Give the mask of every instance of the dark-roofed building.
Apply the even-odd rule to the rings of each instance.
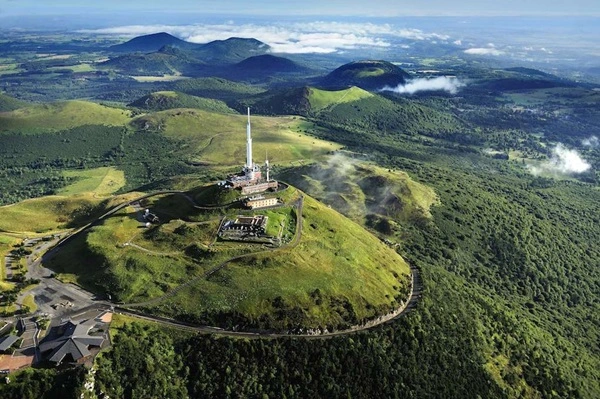
[[[101,347],[105,339],[103,336],[95,336],[89,335],[89,331],[94,327],[95,322],[92,320],[77,324],[70,320],[58,326],[51,336],[39,345],[39,349],[43,356],[52,363],[59,364],[64,362],[71,363],[81,363],[91,356],[90,347]]]
[[[19,339],[19,337],[14,335],[10,335],[0,338],[0,352],[4,352],[11,348],[13,344],[15,344]]]

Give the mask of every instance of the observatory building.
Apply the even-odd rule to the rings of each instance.
[[[232,189],[240,189],[243,195],[258,193],[266,191],[269,189],[277,189],[278,185],[277,181],[270,179],[270,170],[269,161],[265,159],[265,176],[263,177],[260,166],[253,162],[251,129],[250,116],[250,108],[248,108],[248,117],[246,133],[246,162],[240,174],[230,175],[224,183],[224,187]]]

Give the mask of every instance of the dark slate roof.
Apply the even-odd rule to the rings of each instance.
[[[10,335],[0,338],[0,351],[4,351],[10,348],[19,338],[18,336]]]
[[[60,363],[68,354],[76,361],[91,354],[88,349],[89,346],[95,346],[100,347],[104,341],[104,338],[100,336],[90,336],[88,333],[95,323],[92,321],[76,324],[70,320],[59,327],[64,331],[62,335],[52,340],[40,344],[39,348],[42,353],[52,350],[48,358],[51,362]]]

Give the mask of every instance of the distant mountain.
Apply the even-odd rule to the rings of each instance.
[[[173,83],[170,87],[173,90],[200,97],[211,98],[226,101],[232,101],[258,94],[265,91],[254,86],[231,81],[223,78],[209,77],[205,78],[187,79]]]
[[[521,74],[532,76],[537,76],[546,77],[557,78],[557,77],[553,75],[536,69],[523,67],[514,67],[510,68],[506,68],[505,70],[511,72],[515,72]]]
[[[101,68],[108,68],[117,70],[124,74],[136,76],[150,75],[155,76],[177,74],[181,74],[192,75],[204,67],[203,63],[191,57],[184,51],[168,46],[164,46],[160,51],[147,54],[128,54],[112,58],[97,65]]]
[[[366,90],[376,90],[386,86],[396,86],[404,83],[410,75],[397,66],[389,62],[372,60],[364,60],[342,65],[320,80],[319,86],[326,88],[331,88],[338,89],[352,86],[356,86]]]
[[[538,89],[545,89],[559,87],[574,87],[578,85],[573,82],[556,78],[552,79],[544,78],[539,78],[528,76],[519,76],[512,78],[505,78],[490,80],[478,85],[477,88],[488,90],[497,91],[533,90]]]
[[[187,42],[165,32],[158,33],[140,36],[121,44],[109,47],[109,51],[120,52],[152,52],[157,51],[165,46],[168,46],[184,48],[193,48],[198,45]]]
[[[468,89],[491,91],[507,91],[526,90],[545,89],[559,87],[572,87],[577,86],[577,83],[536,69],[523,67],[515,67],[511,68],[507,68],[502,71],[498,71],[497,77],[488,78],[472,86]]]
[[[162,32],[155,34],[136,37],[125,43],[109,47],[110,51],[121,53],[130,53],[113,59],[109,62],[104,63],[105,66],[114,66],[131,74],[140,74],[147,71],[154,71],[154,73],[169,73],[164,71],[169,70],[173,61],[178,64],[208,65],[218,69],[214,73],[225,72],[220,68],[224,65],[233,65],[251,57],[263,55],[270,51],[270,47],[266,44],[255,39],[239,38],[232,38],[214,41],[204,44],[190,43],[177,38],[167,33]],[[301,68],[290,61],[286,64],[283,60],[260,60],[250,61],[247,66],[256,70],[262,65],[277,69]]]
[[[217,40],[198,46],[195,50],[196,55],[202,60],[207,62],[236,63],[253,56],[265,54],[270,51],[270,46],[258,40],[250,38],[241,38],[233,37],[225,40]]]
[[[267,83],[281,78],[281,76],[288,76],[291,74],[299,75],[310,71],[311,70],[289,59],[269,54],[262,54],[264,55],[253,56],[245,59],[227,68],[223,68],[219,71],[215,71],[215,74],[236,81],[263,82]]]
[[[230,108],[222,101],[212,99],[197,97],[174,91],[159,91],[147,95],[127,105],[151,111],[161,111],[169,109],[184,108],[191,108],[204,110],[213,112],[226,113],[237,113]]]
[[[245,71],[253,74],[258,72],[265,73],[288,73],[301,72],[308,69],[289,59],[269,54],[264,54],[262,55],[250,57],[234,65],[233,68],[239,71]]]
[[[28,104],[25,102],[16,99],[7,95],[0,93],[0,112],[12,111],[21,108],[26,107]]]

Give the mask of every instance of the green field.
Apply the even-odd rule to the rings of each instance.
[[[27,200],[21,202],[16,204],[0,207],[0,230],[11,232],[34,233],[48,233],[63,230],[69,227],[70,223],[89,219],[96,213],[101,201],[92,197],[91,195],[79,195],[70,197],[60,196],[50,196]]]
[[[24,307],[28,307],[26,308],[30,311],[27,313],[35,313],[37,310],[37,306],[34,299],[34,295],[30,294],[23,298],[22,305]]]
[[[192,159],[199,162],[227,167],[244,165],[245,160],[246,116],[215,113],[189,109],[178,109],[158,112],[134,119],[132,123],[137,127],[160,131],[168,137],[185,141],[192,149]],[[295,161],[321,159],[327,152],[341,148],[337,144],[297,133],[303,120],[295,117],[271,117],[251,116],[254,158],[255,162],[261,163],[267,154],[272,164],[285,164]]]
[[[78,179],[77,181],[60,190],[57,194],[68,196],[84,193],[93,193],[97,196],[106,196],[114,193],[123,187],[126,182],[124,172],[113,167],[101,167],[101,168],[82,170],[72,170],[64,171],[63,174],[65,177]]]
[[[130,111],[115,108],[111,108],[101,105],[84,101],[74,100],[47,104],[35,105],[8,112],[0,112],[0,131],[16,131],[24,133],[62,130],[84,125],[106,125],[117,126],[124,125],[130,121]]]
[[[92,64],[86,63],[79,63],[81,64],[65,66],[53,67],[46,68],[48,69],[46,70],[54,71],[69,70],[75,73],[91,72],[96,71],[96,67],[95,69]]]
[[[386,72],[381,68],[374,67],[372,68],[367,68],[361,71],[357,74],[357,77],[362,78],[367,77],[380,76],[384,74]]]

